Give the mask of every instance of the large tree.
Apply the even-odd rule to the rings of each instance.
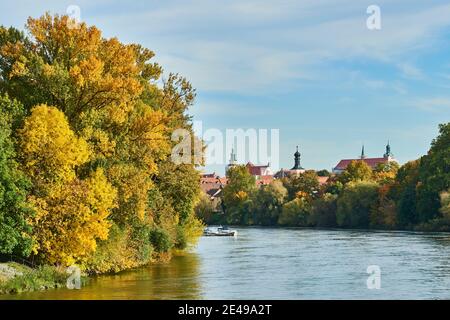
[[[31,227],[28,221],[34,213],[26,202],[26,196],[30,186],[30,182],[19,168],[16,158],[14,132],[13,124],[16,120],[21,118],[22,106],[16,101],[11,101],[7,96],[0,96],[0,254],[9,254],[13,253],[21,255],[28,255],[31,249]]]
[[[54,185],[69,178],[75,192],[80,184],[101,171],[113,189],[117,190],[117,202],[108,211],[107,219],[115,233],[113,239],[99,240],[98,251],[92,261],[101,264],[99,257],[112,257],[107,264],[96,267],[91,261],[86,264],[96,270],[106,271],[138,266],[149,262],[153,236],[162,230],[171,242],[166,248],[176,245],[182,247],[198,238],[200,226],[194,215],[194,206],[198,197],[198,173],[194,161],[178,166],[171,162],[171,151],[176,143],[171,136],[176,129],[186,130],[195,141],[188,109],[194,104],[195,91],[186,79],[176,74],[168,74],[165,80],[161,81],[162,68],[153,61],[154,52],[137,44],[124,44],[116,38],[105,39],[98,28],[81,23],[76,24],[67,16],[46,14],[38,19],[29,18],[26,25],[26,34],[15,29],[0,27],[0,91],[23,103],[25,113],[37,125],[53,118],[54,132],[45,131],[47,136],[39,135],[39,130],[30,126],[22,135],[22,161],[27,175],[33,182],[33,196],[45,197],[48,192],[44,187]],[[40,105],[54,106],[38,120],[33,108]],[[119,252],[128,251],[125,260],[121,254],[110,254],[115,240]],[[201,159],[202,147],[191,150],[197,159]],[[50,206],[63,205],[60,201],[45,201]],[[62,128],[63,118],[67,123],[67,128]],[[63,131],[71,134],[56,136]],[[46,212],[55,212],[53,207]]]
[[[439,126],[439,136],[432,141],[430,149],[427,155],[423,156],[420,163],[419,174],[419,184],[417,187],[417,214],[420,222],[425,222],[441,215],[439,211],[440,205],[440,200],[439,196],[441,192],[446,191],[450,186],[450,122]]]

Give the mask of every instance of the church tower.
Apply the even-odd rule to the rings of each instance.
[[[302,168],[300,163],[301,155],[298,149],[298,145],[296,148],[297,148],[296,152],[294,154],[294,167],[290,170],[304,170],[304,168]]]
[[[391,149],[389,139],[386,146],[386,151],[384,155],[383,156],[384,158],[389,160],[393,159],[394,155],[391,153]]]
[[[365,159],[366,158],[365,153],[364,145],[363,143],[360,157],[360,159]]]
[[[226,167],[225,170],[226,175],[228,171],[228,170],[233,167],[236,166],[237,160],[235,152],[234,154],[234,149],[232,149],[230,156],[229,163]]]

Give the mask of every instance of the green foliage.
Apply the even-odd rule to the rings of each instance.
[[[153,247],[156,252],[161,253],[169,251],[173,245],[169,236],[165,230],[160,228],[156,228],[152,230],[151,229],[150,235],[149,235],[151,243]]]
[[[216,207],[213,200],[211,200],[210,196],[203,192],[202,192],[200,196],[199,202],[197,204],[195,208],[195,212],[197,217],[200,219],[205,223],[209,223],[211,221],[213,214],[216,209]]]
[[[361,160],[356,160],[350,162],[345,171],[339,176],[339,180],[344,184],[351,182],[364,181],[368,181],[372,180],[372,170],[370,166],[365,162]]]
[[[439,211],[440,205],[440,193],[450,188],[450,122],[439,126],[439,136],[432,141],[430,149],[427,155],[423,156],[420,163],[419,174],[419,183],[417,187],[417,215],[419,222],[425,222],[431,219],[442,216]]]
[[[337,198],[337,195],[329,193],[325,193],[321,198],[315,199],[312,203],[311,215],[309,220],[312,225],[319,227],[335,227],[336,225]]]
[[[282,182],[275,180],[268,185],[259,187],[261,188],[254,193],[251,205],[252,219],[252,224],[271,226],[269,225],[275,225],[277,222],[282,209],[283,204],[287,196],[287,189],[283,186]]]
[[[16,293],[42,290],[50,288],[58,288],[66,286],[67,276],[64,269],[46,265],[42,265],[35,269],[25,268],[22,267],[22,275],[18,275],[4,282],[0,282],[0,293]]]
[[[336,217],[338,226],[342,227],[359,228],[365,228],[369,227],[369,218],[372,207],[376,202],[378,194],[378,187],[377,183],[360,181],[361,182],[352,182],[348,183],[337,201],[337,212]]]
[[[282,210],[281,214],[278,221],[278,224],[286,226],[309,226],[310,204],[305,199],[301,198],[297,198],[284,204]]]
[[[25,176],[19,169],[19,166],[16,160],[15,143],[13,136],[13,127],[15,120],[20,118],[22,113],[21,105],[17,101],[12,101],[6,96],[0,96],[0,253],[13,253],[21,255],[28,255],[31,251],[32,244],[31,237],[31,227],[27,221],[33,213],[30,207],[26,202],[27,191],[30,186],[29,180]]]
[[[311,198],[315,197],[319,189],[318,174],[313,170],[308,170],[303,173],[298,175],[294,175],[289,177],[285,179],[284,184],[288,191],[288,198],[291,200],[295,198],[299,192],[305,194]]]
[[[223,200],[227,223],[234,224],[238,224],[240,223],[247,224],[250,218],[251,210],[251,197],[256,188],[255,183],[255,179],[249,172],[246,166],[240,165],[229,169],[227,173],[229,181],[223,190]]]
[[[320,177],[329,177],[331,174],[328,170],[324,169],[317,171],[317,175]]]
[[[450,188],[449,190],[442,192],[440,196],[441,200],[441,205],[440,212],[444,215],[442,216],[446,217],[450,218]]]

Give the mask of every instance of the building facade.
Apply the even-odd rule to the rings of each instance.
[[[382,157],[372,158],[367,158],[365,155],[364,144],[362,147],[361,154],[359,158],[353,159],[344,159],[340,160],[336,166],[332,169],[332,173],[339,174],[346,170],[347,166],[353,161],[363,161],[373,169],[374,169],[380,164],[386,164],[390,162],[397,162],[392,153],[391,154],[391,149],[389,141],[386,146],[386,150]]]

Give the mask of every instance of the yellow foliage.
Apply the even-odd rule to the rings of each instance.
[[[71,181],[75,178],[74,168],[84,163],[89,159],[89,151],[88,146],[85,140],[77,137],[71,129],[65,116],[62,112],[55,108],[44,105],[40,105],[33,108],[30,116],[25,119],[24,127],[20,131],[20,150],[27,173],[36,183],[41,184],[53,183],[57,182],[64,183]]]
[[[247,192],[240,190],[242,191],[238,191],[236,194],[236,198],[240,200],[244,200],[247,199],[248,195]]]
[[[107,219],[111,209],[115,206],[116,191],[107,181],[101,168],[92,174],[88,179],[81,181],[75,178],[70,184],[57,188],[50,196],[41,198],[32,196],[29,200],[35,210],[36,214],[32,221],[34,239],[35,243],[34,252],[40,254],[48,263],[70,265],[74,263],[83,263],[87,256],[96,250],[96,239],[107,239],[110,223]]]

